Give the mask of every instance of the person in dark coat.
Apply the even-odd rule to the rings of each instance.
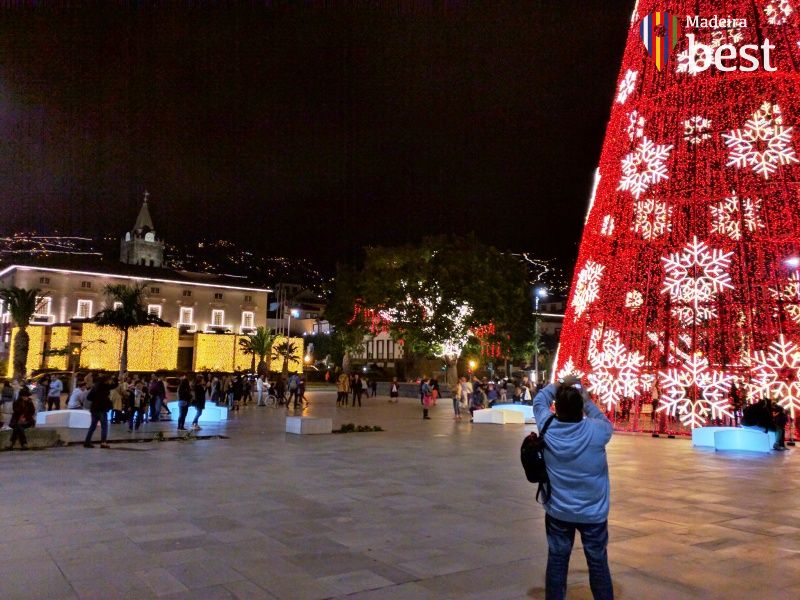
[[[31,398],[31,393],[27,388],[23,387],[19,392],[18,397],[13,403],[13,412],[10,421],[10,426],[12,430],[10,445],[8,450],[13,450],[15,442],[19,440],[21,450],[27,450],[27,439],[24,430],[35,426],[35,407]]]
[[[110,398],[111,387],[104,376],[99,376],[91,389],[87,395],[87,402],[90,403],[90,412],[92,421],[85,438],[84,447],[93,448],[92,437],[97,427],[98,420],[101,426],[101,448],[111,448],[107,443],[108,429],[108,413],[112,408],[112,404]]]
[[[180,379],[177,395],[178,395],[179,416],[177,430],[185,430],[185,421],[187,416],[189,404],[192,402],[192,386],[189,381],[187,375],[183,374]]]
[[[209,389],[210,384],[207,384],[202,375],[197,375],[197,376],[194,386],[194,405],[196,412],[192,424],[192,429],[197,430],[203,429],[198,424],[199,419],[202,414],[205,407],[207,390]]]

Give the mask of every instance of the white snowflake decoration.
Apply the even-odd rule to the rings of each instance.
[[[620,104],[624,104],[628,98],[633,93],[638,73],[639,72],[629,69],[619,84],[618,89],[618,93],[615,101]]]
[[[792,341],[787,341],[784,336],[780,335],[777,340],[772,342],[767,350],[755,352],[752,358],[752,370],[754,377],[750,386],[751,394],[770,397],[789,410],[793,417],[796,411],[800,411],[800,346]]]
[[[625,156],[622,160],[622,175],[618,188],[622,191],[629,191],[637,199],[652,186],[663,180],[668,179],[667,170],[665,163],[673,147],[672,145],[665,145],[655,144],[645,136],[644,136],[635,150]]]
[[[626,129],[630,140],[632,141],[636,138],[644,137],[644,127],[646,123],[644,117],[640,116],[637,110],[634,110],[627,114],[629,123]]]
[[[635,310],[639,308],[644,304],[644,300],[643,296],[641,292],[637,290],[632,290],[627,293],[625,299],[625,307],[630,309]]]
[[[753,233],[765,227],[759,213],[761,205],[761,199],[744,198],[740,200],[735,193],[721,202],[710,206],[712,221],[712,232],[724,235],[737,242],[742,239],[742,228],[748,232]]]
[[[673,307],[672,312],[685,326],[696,325],[717,316],[716,308],[707,304],[719,293],[726,289],[733,289],[728,271],[731,261],[732,252],[725,253],[717,249],[711,249],[695,237],[692,242],[687,243],[681,251],[662,258],[666,275],[662,293],[670,293],[671,299],[679,305]]]
[[[764,6],[764,11],[768,19],[768,22],[773,25],[781,25],[786,23],[789,17],[793,12],[793,8],[788,0],[771,0]]]
[[[569,376],[573,376],[581,379],[586,375],[576,367],[571,356],[570,356],[556,375],[557,379],[562,379]]]
[[[614,218],[610,215],[605,215],[601,227],[601,235],[608,236],[613,235],[615,224]]]
[[[605,266],[590,260],[585,263],[585,264],[578,276],[578,279],[571,305],[575,308],[576,319],[584,313],[590,304],[594,302],[599,296],[599,284],[602,277]]]
[[[712,419],[732,416],[728,397],[733,379],[731,375],[710,368],[707,358],[697,353],[683,362],[682,367],[672,367],[659,372],[660,384],[663,396],[657,410],[671,416],[677,416],[684,425],[693,428],[702,426],[706,423],[710,413]]]
[[[800,325],[800,280],[797,271],[790,276],[787,284],[777,288],[771,287],[769,290],[773,299],[779,301],[780,306],[775,308],[776,316],[781,306],[794,323]]]
[[[741,168],[749,167],[766,179],[777,171],[779,166],[799,162],[792,144],[792,127],[784,127],[779,105],[766,102],[745,122],[744,128],[721,134],[729,150],[729,159],[726,166]]]
[[[663,235],[671,230],[671,223],[672,207],[668,207],[666,203],[658,201],[654,199],[648,199],[639,201],[634,204],[634,221],[632,226],[632,230],[641,235],[644,239],[649,240]]]
[[[684,121],[684,140],[691,144],[698,144],[710,138],[711,134],[709,133],[711,124],[712,121],[699,115],[695,115]]]
[[[633,398],[637,393],[639,385],[639,376],[644,358],[639,352],[631,351],[621,342],[619,333],[609,329],[603,330],[602,323],[591,333],[588,353],[591,370],[587,376],[589,382],[587,389],[592,393],[610,410],[624,398]]]

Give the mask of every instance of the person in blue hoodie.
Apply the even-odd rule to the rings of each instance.
[[[544,455],[552,492],[544,504],[546,512],[545,524],[549,551],[546,572],[546,600],[560,600],[566,597],[568,567],[576,529],[580,532],[589,571],[591,589],[595,600],[613,600],[613,587],[607,558],[609,498],[609,475],[605,447],[611,439],[613,429],[612,424],[581,387],[578,378],[568,377],[559,384],[548,385],[537,394],[533,403],[533,410],[538,428],[543,428],[548,419],[554,417],[544,435],[546,447]],[[555,402],[555,416],[550,410]]]

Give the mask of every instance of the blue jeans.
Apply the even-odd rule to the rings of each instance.
[[[159,421],[162,405],[163,399],[159,396],[154,396],[151,402],[151,421]]]
[[[565,522],[546,514],[545,524],[549,551],[546,573],[546,600],[562,600],[566,597],[567,579],[570,556],[572,551],[576,529],[580,532],[589,571],[590,585],[595,600],[613,600],[614,594],[607,556],[608,532],[607,522],[592,524]]]
[[[202,414],[204,409],[202,408],[196,408],[196,413],[193,420],[193,425],[198,425],[199,418],[200,418]]]
[[[108,413],[104,411],[101,413],[91,413],[92,422],[87,433],[85,440],[85,444],[91,444],[93,434],[96,430],[98,422],[99,420],[101,427],[101,443],[106,443],[108,432]]]

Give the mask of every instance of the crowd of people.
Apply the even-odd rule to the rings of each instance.
[[[172,420],[173,416],[167,404],[168,392],[167,379],[162,374],[140,375],[126,374],[122,376],[90,372],[77,382],[66,398],[66,409],[88,410],[91,416],[91,423],[84,442],[84,447],[93,447],[92,439],[98,426],[101,430],[101,448],[108,448],[109,425],[126,425],[131,432],[139,429],[143,423]],[[179,377],[175,391],[178,406],[177,431],[202,430],[199,421],[208,401],[236,412],[243,406],[256,401],[258,406],[266,406],[270,397],[276,404],[288,407],[293,403],[295,410],[309,405],[305,393],[305,380],[302,375],[292,374],[286,379],[279,376],[271,380],[265,375],[255,377],[244,374],[215,374],[207,373],[185,373]],[[22,385],[7,380],[3,381],[0,402],[5,412],[11,406],[9,424],[12,431],[12,448],[18,440],[22,449],[28,447],[24,429],[35,426],[37,412],[61,409],[65,383],[56,375],[44,375],[35,379],[29,379]],[[187,429],[186,422],[190,406],[195,408],[194,418]],[[5,424],[0,417],[0,428]]]
[[[348,406],[348,398],[352,398],[352,406],[355,407],[357,403],[359,408],[362,406],[362,398],[365,394],[367,398],[377,396],[377,380],[373,378],[363,379],[359,373],[349,374],[343,372],[339,374],[336,382],[337,388],[337,406]]]

